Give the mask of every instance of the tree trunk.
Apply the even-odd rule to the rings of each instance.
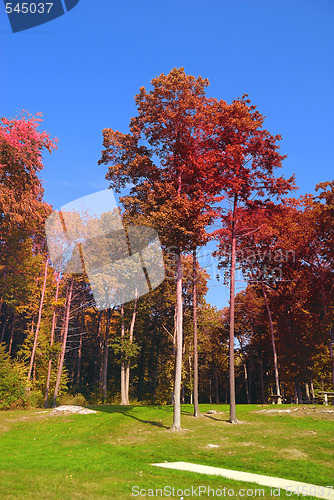
[[[138,298],[137,293],[137,288],[135,291],[135,298],[133,311],[132,318],[130,326],[129,335],[129,341],[131,345],[133,340],[135,322],[137,310],[137,302]],[[131,363],[130,359],[129,359],[126,365],[125,380],[125,384],[126,398],[129,405],[129,390],[130,368],[130,363]],[[155,387],[154,389],[154,394],[155,392]],[[156,380],[155,378],[155,382],[156,384]]]
[[[183,311],[182,298],[182,271],[181,254],[179,250],[177,253],[177,266],[176,289],[176,348],[175,369],[175,373],[173,397],[173,404],[174,408],[172,430],[177,431],[181,429],[181,406],[180,402],[181,390],[182,368],[182,351],[183,341],[182,337],[183,333],[182,328]]]
[[[48,262],[48,258],[46,258],[45,264],[45,268],[44,279],[41,298],[40,303],[38,318],[35,334],[34,342],[31,357],[27,380],[29,381],[31,378],[32,371],[35,358],[35,354],[37,346],[38,336],[40,325],[44,298],[46,286],[47,276]]]
[[[59,389],[61,378],[62,373],[65,354],[67,339],[68,330],[70,314],[70,310],[72,297],[73,285],[73,277],[70,283],[67,300],[66,313],[64,329],[62,346],[57,374],[57,377],[52,404],[52,408],[56,406],[56,401]]]
[[[248,385],[248,378],[247,367],[244,355],[242,355],[243,361],[244,372],[245,384],[246,392],[247,404],[250,404],[249,392]]]
[[[105,402],[107,398],[107,376],[108,366],[109,338],[109,331],[110,325],[111,311],[109,307],[107,314],[107,318],[105,330],[104,346],[103,351],[103,357],[102,380],[102,403],[106,403]]]
[[[215,366],[214,377],[215,375],[215,382],[216,400],[216,404],[220,404],[219,395],[219,379],[218,368],[219,367]]]
[[[49,362],[48,366],[48,370],[46,386],[45,400],[44,407],[47,408],[48,404],[48,395],[49,391],[51,374],[52,362],[52,352],[50,352]],[[54,340],[54,336],[56,324],[56,305],[53,314],[52,325],[50,343],[50,349],[52,349]],[[57,303],[58,299],[59,290],[60,278],[60,273],[58,273],[55,298],[55,303]]]
[[[250,360],[248,374],[248,381],[249,399],[251,405],[252,403],[252,389],[253,381],[254,361],[254,352],[253,348],[251,348],[250,353]]]
[[[10,329],[10,337],[8,351],[9,356],[11,355],[13,346],[14,330],[15,323],[16,319],[16,314],[14,314],[12,323]],[[34,326],[34,323],[33,324]]]
[[[231,266],[230,289],[229,326],[229,377],[230,399],[230,412],[229,423],[238,423],[236,415],[235,390],[234,351],[234,322],[235,300],[235,271],[236,249],[236,219],[237,197],[235,193],[234,200],[233,213],[232,217],[231,246]]]
[[[94,384],[95,390],[99,391],[101,387],[101,378],[103,358],[103,347],[101,339],[101,335],[102,315],[103,311],[99,311],[97,317],[98,321],[97,330],[97,338],[95,352],[95,357],[93,373]]]
[[[144,383],[145,363],[145,359],[143,346],[140,352],[140,357],[138,371],[138,376],[137,395],[138,401],[141,401],[143,396],[144,388]]]
[[[276,396],[280,396],[279,376],[278,367],[277,356],[274,332],[271,313],[265,288],[263,281],[261,281],[261,284],[264,297],[268,315],[270,327],[271,337],[272,347],[273,351],[274,371],[275,376]],[[277,402],[280,404],[282,403],[281,398],[279,398]]]
[[[297,404],[302,404],[302,396],[299,382],[296,378],[295,383],[295,392],[296,396]]]
[[[78,361],[76,377],[76,385],[78,386],[80,385],[81,373],[81,369],[82,351],[83,333],[81,333],[80,336],[79,344],[78,357]]]
[[[244,371],[245,385],[246,392],[247,404],[250,404],[249,390],[248,387],[248,374],[246,361],[244,353],[243,341],[242,343],[241,337],[238,336],[238,340],[240,345],[241,350],[241,354]]]
[[[332,374],[332,385],[334,391],[334,357],[332,341],[331,338],[329,342],[329,347],[332,369],[331,368]]]
[[[158,343],[156,351],[155,364],[155,371],[153,389],[153,397],[154,403],[156,400],[156,391],[157,387],[159,384],[159,359],[160,355],[159,348],[159,343]]]
[[[310,403],[310,397],[309,386],[307,382],[305,382],[305,386],[306,402],[309,403]]]
[[[316,402],[315,401],[315,395],[313,381],[314,380],[310,379],[310,386],[312,399],[312,403]]]
[[[6,317],[6,319],[4,321],[3,328],[2,326],[2,331],[1,335],[0,344],[3,342],[6,326],[8,321],[8,317]]]
[[[197,324],[197,263],[196,248],[193,251],[193,343],[194,341],[193,350],[194,355],[193,364],[193,380],[194,416],[197,417],[201,416],[198,399],[198,347]]]
[[[128,405],[129,403],[126,396],[126,369],[125,362],[122,358],[121,362],[121,405]],[[124,314],[124,304],[122,304],[121,307],[121,338],[124,339],[125,335]],[[122,352],[122,357],[123,357],[124,352],[123,354]]]
[[[263,366],[262,357],[260,357],[260,374],[261,390],[262,404],[265,404],[265,398],[264,383]]]
[[[193,373],[192,368],[191,355],[190,350],[188,354],[189,369],[189,373],[190,381],[193,381]],[[193,386],[192,389],[190,392],[190,404],[193,404]]]

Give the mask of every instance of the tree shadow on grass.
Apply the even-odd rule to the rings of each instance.
[[[229,420],[225,418],[218,418],[211,416],[213,415],[201,414],[205,417],[213,420],[219,422],[225,422],[229,423]]]
[[[149,424],[153,426],[168,429],[171,427],[167,426],[159,422],[152,420],[147,420],[139,418],[132,414],[135,408],[143,408],[139,405],[130,406],[110,405],[100,405],[98,406],[90,406],[89,408],[102,412],[109,413],[116,413],[124,415],[124,416],[132,418],[140,422]],[[162,407],[157,407],[160,408]]]

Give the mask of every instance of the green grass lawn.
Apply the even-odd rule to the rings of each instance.
[[[196,488],[202,485],[215,489],[227,487],[238,492],[239,488],[263,488],[250,484],[226,480],[222,478],[154,467],[150,464],[166,461],[184,461],[280,477],[325,486],[334,485],[334,413],[327,413],[309,409],[287,413],[276,413],[258,412],[263,409],[277,409],[277,406],[244,405],[237,408],[237,414],[241,423],[235,426],[228,423],[228,407],[224,405],[200,405],[202,413],[212,408],[220,412],[197,419],[193,418],[191,405],[182,405],[182,431],[176,433],[169,430],[172,422],[173,410],[171,406],[135,406],[131,407],[109,406],[91,407],[98,410],[98,414],[61,416],[52,416],[39,410],[0,412],[0,498],[49,498],[66,499],[75,498],[118,499],[145,498],[131,493],[136,491],[135,486],[145,489],[148,497],[149,489],[175,487],[175,493],[168,498],[181,498],[176,493],[176,489]],[[272,498],[269,488],[265,488],[265,495],[260,498]],[[210,448],[208,444],[216,444],[219,448]],[[287,409],[289,405],[282,405],[279,409]],[[212,494],[200,498],[213,498]],[[323,405],[319,410],[327,410]]]

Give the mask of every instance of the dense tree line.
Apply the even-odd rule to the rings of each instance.
[[[43,167],[43,154],[56,148],[56,140],[39,130],[41,118],[24,115],[10,120],[2,117],[0,128],[0,345],[0,408],[29,403],[52,405],[67,394],[82,394],[87,401],[129,404],[133,401],[174,404],[174,429],[180,428],[180,402],[193,402],[198,416],[198,402],[228,402],[231,406],[230,421],[236,421],[234,401],[241,403],[267,402],[272,394],[288,401],[313,401],[318,390],[334,386],[333,328],[334,182],[318,184],[316,194],[295,199],[285,197],[294,187],[294,180],[274,176],[273,172],[284,161],[276,145],[280,138],[263,129],[263,117],[245,96],[229,104],[205,97],[206,80],[186,75],[183,70],[173,69],[169,75],[161,75],[152,81],[152,90],[141,89],[136,98],[138,115],[131,120],[129,135],[105,128],[101,165],[107,166],[107,177],[114,189],[119,190],[130,182],[133,187],[129,195],[121,200],[123,223],[151,226],[157,229],[163,246],[166,278],[155,290],[130,302],[103,310],[97,310],[86,274],[59,272],[50,262],[45,234],[45,221],[53,209],[43,201],[43,189],[39,174]],[[220,283],[230,284],[230,307],[220,311],[205,302],[209,276],[197,262],[197,251],[213,238],[217,241]],[[239,269],[249,284],[245,290],[234,297],[234,278]]]

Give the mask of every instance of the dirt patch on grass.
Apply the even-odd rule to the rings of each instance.
[[[255,447],[259,446],[254,442],[249,441],[251,442],[245,442],[237,443],[241,446],[246,447],[251,447],[251,446]]]
[[[283,458],[291,460],[307,460],[309,456],[305,453],[295,448],[290,448],[288,449],[284,449],[279,451],[279,454],[281,458]]]
[[[260,410],[256,410],[255,413],[259,413],[263,415],[288,415],[297,417],[302,416],[312,416],[322,418],[328,420],[334,420],[334,408],[330,406],[331,407],[321,406],[305,406],[300,405],[295,407],[287,408],[282,408],[278,407],[274,408],[264,408]]]

